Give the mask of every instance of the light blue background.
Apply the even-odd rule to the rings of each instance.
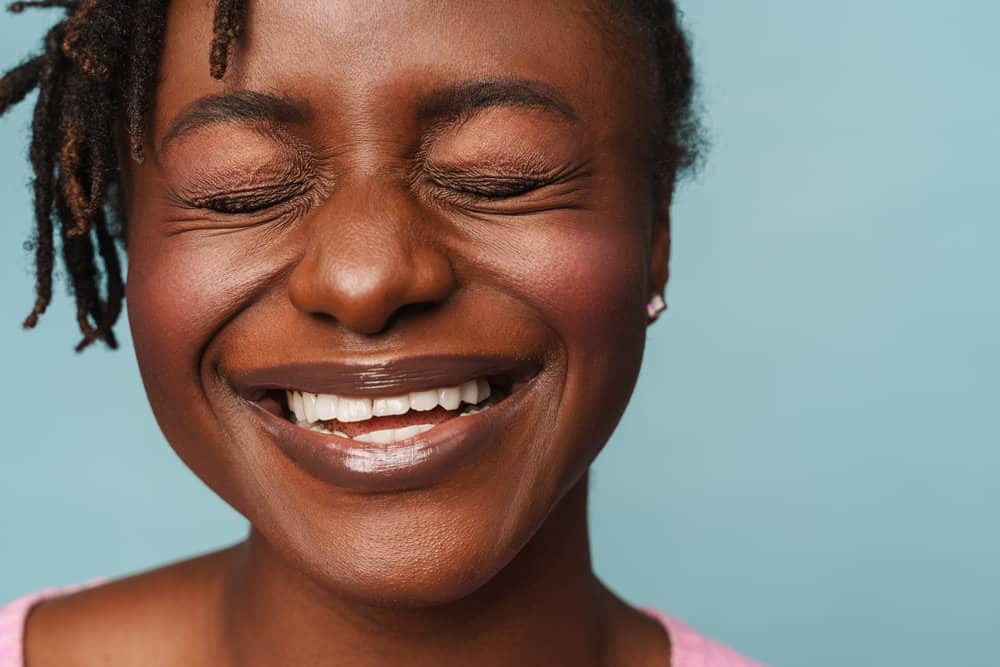
[[[1000,192],[1000,3],[990,0],[956,2],[779,0],[686,2],[688,24],[694,37],[713,152],[699,179],[683,186],[675,210],[675,255],[668,316],[654,327],[637,396],[593,476],[595,565],[608,582],[635,603],[655,604],[774,666],[994,666],[1000,663],[1000,481],[1000,341],[998,196]],[[176,461],[152,421],[130,351],[72,353],[76,330],[64,289],[35,333],[18,328],[32,301],[30,262],[21,245],[29,229],[25,130],[29,115],[26,106],[0,122],[1,345],[7,380],[0,389],[4,423],[0,460],[0,599],[44,586],[126,573],[229,543],[241,537],[245,525]],[[0,65],[11,66],[35,45],[52,12],[0,19]]]

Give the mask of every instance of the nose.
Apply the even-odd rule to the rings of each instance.
[[[396,188],[378,188],[359,184],[336,193],[305,221],[306,251],[288,279],[289,298],[295,307],[309,315],[330,316],[347,329],[366,336],[380,333],[405,311],[419,311],[447,300],[456,287],[455,275],[446,252],[434,242],[433,220],[428,220],[418,203],[407,193]]]

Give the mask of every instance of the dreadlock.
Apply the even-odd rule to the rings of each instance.
[[[164,41],[169,0],[40,0],[13,2],[7,9],[15,14],[30,8],[62,8],[66,15],[45,36],[43,52],[8,71],[0,80],[0,115],[25,98],[34,88],[38,90],[31,129],[30,158],[33,180],[35,235],[30,245],[35,253],[36,300],[23,325],[32,329],[51,303],[57,227],[63,261],[77,308],[77,322],[83,337],[75,349],[79,352],[100,339],[112,348],[118,347],[112,328],[122,311],[124,291],[118,246],[124,251],[127,228],[114,135],[116,123],[125,128],[130,158],[141,165],[147,121],[151,113]],[[655,140],[659,157],[658,168],[670,178],[693,163],[697,152],[697,127],[692,110],[693,78],[689,48],[672,0],[605,0],[607,6],[619,11],[648,45],[655,59],[661,112]],[[208,61],[212,77],[223,79],[246,21],[248,0],[214,0],[213,34]]]
[[[33,89],[39,89],[32,122],[30,152],[34,192],[36,300],[23,326],[33,329],[51,301],[57,225],[62,257],[77,306],[77,322],[83,337],[76,347],[79,352],[99,339],[112,348],[118,346],[112,329],[121,312],[125,293],[118,247],[124,243],[125,213],[118,183],[119,166],[114,141],[114,122],[124,121],[131,158],[143,162],[143,139],[155,89],[157,69],[163,46],[168,0],[41,0],[12,3],[7,9],[15,14],[34,7],[64,8],[67,16],[46,33],[43,52],[7,72],[0,81],[0,114],[24,99]],[[211,75],[222,79],[244,22],[247,0],[218,0],[215,10],[213,39],[209,61]]]

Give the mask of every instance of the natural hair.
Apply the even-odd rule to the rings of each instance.
[[[78,352],[100,339],[113,348],[118,346],[112,329],[121,312],[125,294],[118,245],[124,250],[127,228],[116,142],[116,127],[125,133],[130,158],[141,164],[148,117],[152,107],[164,38],[169,0],[42,0],[11,3],[8,10],[17,14],[30,7],[64,8],[67,16],[47,32],[42,53],[7,72],[0,80],[0,115],[25,98],[35,88],[39,89],[31,127],[30,161],[33,172],[35,236],[29,245],[35,253],[36,301],[23,326],[32,329],[51,302],[57,233],[77,309],[77,321],[83,337],[76,347]],[[693,163],[697,153],[697,127],[692,107],[694,84],[690,51],[672,0],[605,0],[611,12],[622,12],[634,36],[647,43],[655,61],[660,112],[656,125],[657,169],[672,186],[675,175]],[[249,0],[214,0],[213,38],[207,60],[212,77],[223,79],[246,18]]]

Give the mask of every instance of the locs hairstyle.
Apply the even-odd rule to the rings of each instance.
[[[84,338],[75,346],[78,352],[100,339],[113,348],[118,346],[112,329],[121,312],[124,293],[119,248],[125,249],[127,225],[116,140],[126,138],[130,159],[142,163],[144,137],[157,83],[157,73],[165,34],[168,0],[41,0],[12,3],[8,9],[16,14],[33,7],[64,8],[67,16],[47,32],[42,53],[7,72],[0,81],[0,115],[25,98],[35,88],[39,89],[31,127],[30,161],[32,165],[35,233],[27,247],[35,251],[36,301],[23,326],[33,329],[51,301],[57,237],[77,309],[77,321]],[[657,119],[652,137],[657,174],[668,198],[678,173],[695,163],[700,139],[693,107],[693,72],[689,46],[672,0],[599,0],[598,16],[619,26],[629,38],[623,45],[642,57],[630,59],[651,72]],[[214,78],[223,78],[247,15],[249,0],[215,0],[212,43],[207,63]]]

